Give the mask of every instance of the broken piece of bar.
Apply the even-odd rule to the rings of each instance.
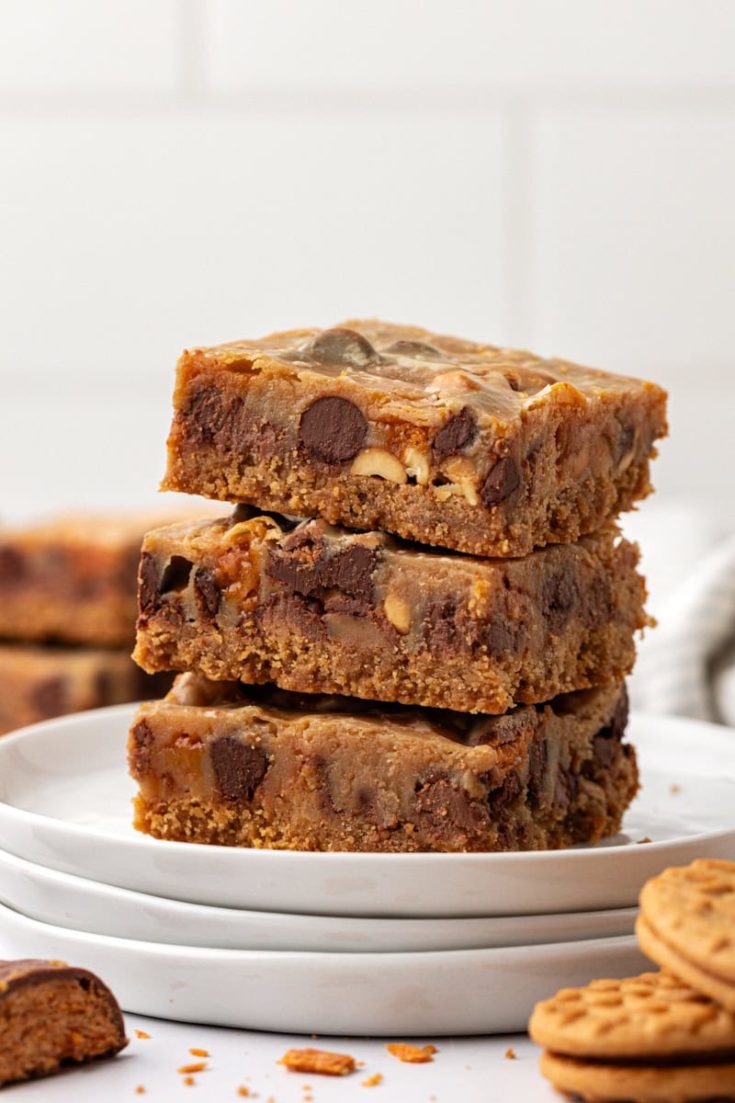
[[[167,522],[160,510],[150,513],[69,515],[26,526],[0,528],[0,637],[32,641],[50,641],[97,646],[124,647],[131,645],[134,632],[136,573],[142,539],[147,529]]]
[[[266,514],[243,520],[247,506],[228,519],[171,526],[146,534],[141,561],[136,661],[147,671],[194,670],[216,680],[271,681],[291,691],[333,693],[471,712],[502,713],[517,703],[543,702],[560,693],[621,680],[631,669],[635,656],[634,633],[644,625],[644,584],[636,569],[638,550],[611,529],[582,539],[575,545],[548,546],[522,559],[481,559],[405,545],[377,532],[361,534],[335,528],[322,521],[293,522]]]
[[[127,1045],[123,1019],[115,996],[99,978],[87,970],[70,966],[63,962],[32,959],[0,962],[0,1029],[2,1036],[0,1051],[0,1085],[47,1075],[68,1063],[78,1063],[116,1054]]]
[[[543,705],[521,707],[499,718],[417,709],[340,698],[308,697],[265,687],[212,682],[192,674],[180,675],[166,700],[141,705],[129,737],[129,768],[140,789],[135,804],[135,827],[159,838],[200,843],[310,850],[391,851],[493,851],[552,848],[597,840],[616,831],[638,787],[634,749],[623,741],[627,718],[627,699],[622,685],[567,695]]]
[[[44,719],[89,709],[135,701],[163,694],[170,685],[170,677],[145,675],[135,664],[126,650],[43,646],[3,643],[0,647],[0,735]]]
[[[568,543],[597,530],[650,492],[649,467],[656,440],[666,434],[666,393],[654,384],[517,351],[435,334],[421,328],[370,321],[350,321],[330,330],[306,329],[185,352],[179,360],[164,489],[189,492],[301,516],[317,516],[363,530],[380,529],[426,544],[486,556],[520,556],[548,543]]]

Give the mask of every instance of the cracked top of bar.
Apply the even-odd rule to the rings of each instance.
[[[422,328],[372,321],[350,321],[329,330],[301,329],[184,353],[179,362],[165,487],[225,500],[256,502],[263,508],[326,519],[361,529],[379,528],[417,541],[481,555],[520,555],[547,543],[566,543],[596,529],[649,492],[648,467],[656,439],[666,434],[665,392],[653,384],[523,352],[434,334]]]

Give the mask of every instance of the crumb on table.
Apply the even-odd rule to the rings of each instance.
[[[311,1047],[288,1050],[278,1062],[291,1071],[308,1072],[324,1075],[341,1076],[354,1072],[356,1068],[355,1059],[349,1055],[319,1050]]]
[[[381,1084],[383,1080],[383,1075],[380,1073],[375,1073],[367,1078],[361,1082],[362,1086],[366,1087],[370,1087],[377,1086]]]
[[[386,1049],[394,1056],[404,1063],[425,1063],[433,1061],[433,1054],[438,1052],[436,1047],[429,1043],[421,1048],[407,1043],[400,1042],[386,1044]]]

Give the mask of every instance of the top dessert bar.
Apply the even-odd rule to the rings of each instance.
[[[132,644],[136,612],[136,576],[141,543],[147,529],[166,522],[159,510],[152,514],[107,515],[89,514],[55,518],[26,527],[0,528],[0,637],[32,641],[51,640],[60,642],[125,647]]]
[[[331,330],[306,329],[185,352],[179,361],[164,489],[190,492],[301,516],[316,516],[362,530],[380,529],[420,542],[484,556],[520,556],[548,543],[568,543],[596,530],[650,492],[649,467],[656,440],[666,434],[665,392],[653,384],[532,355],[373,320],[348,322]]]

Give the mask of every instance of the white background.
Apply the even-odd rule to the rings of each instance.
[[[180,348],[356,315],[377,314],[655,378],[672,390],[672,435],[655,472],[662,492],[698,498],[735,517],[731,480],[735,402],[735,5],[729,0],[130,0],[0,0],[0,516],[71,504],[97,505],[150,500],[161,472],[173,366]]]

